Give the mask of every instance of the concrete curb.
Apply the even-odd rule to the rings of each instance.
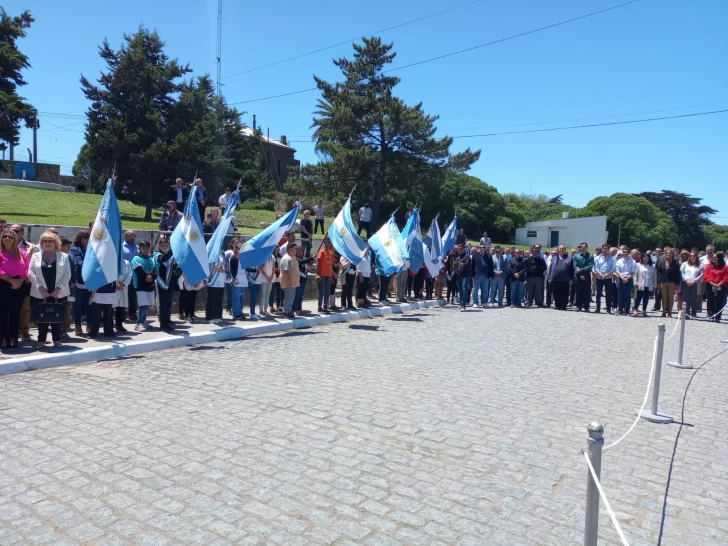
[[[293,319],[279,319],[275,322],[252,322],[243,326],[235,326],[188,334],[172,335],[152,339],[122,343],[113,343],[103,346],[51,354],[35,354],[19,358],[0,361],[0,375],[22,372],[121,357],[143,353],[187,346],[238,339],[252,335],[271,333],[304,328],[331,323],[352,321],[364,318],[384,316],[417,309],[436,307],[445,305],[445,299],[436,300],[418,301],[359,310],[338,312],[325,315],[306,316]]]

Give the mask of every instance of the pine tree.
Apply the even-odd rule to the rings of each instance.
[[[321,93],[312,127],[315,127],[316,151],[326,159],[319,167],[326,177],[333,177],[350,189],[356,180],[359,184],[356,194],[370,197],[375,223],[378,219],[383,200],[388,199],[393,203],[404,204],[403,200],[431,193],[425,190],[426,185],[442,185],[446,171],[466,171],[479,157],[481,152],[468,149],[459,154],[451,155],[449,151],[453,138],[435,138],[437,116],[426,115],[422,107],[422,102],[410,107],[392,93],[401,79],[385,74],[385,68],[395,59],[391,44],[383,44],[379,37],[364,38],[362,44],[354,44],[354,59],[341,58],[333,61],[345,77],[343,82],[331,83],[315,76],[315,81]]]
[[[18,49],[16,41],[26,36],[26,31],[35,20],[29,11],[25,11],[18,16],[14,17],[9,16],[4,8],[0,5],[0,150],[4,150],[8,147],[3,141],[7,142],[12,146],[18,145],[19,139],[20,122],[24,121],[28,127],[32,127],[36,119],[35,109],[17,92],[18,88],[26,84],[21,71],[30,67],[29,58]]]

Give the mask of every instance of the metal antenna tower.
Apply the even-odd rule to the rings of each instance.
[[[216,49],[217,69],[216,92],[220,98],[222,95],[221,72],[222,39],[222,23],[223,19],[222,4],[222,0],[218,0],[217,34],[217,45]]]

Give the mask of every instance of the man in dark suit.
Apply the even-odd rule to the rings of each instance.
[[[507,276],[507,269],[505,256],[503,255],[501,245],[495,245],[495,254],[491,256],[492,270],[490,283],[491,303],[496,304],[497,302],[498,307],[502,307],[505,284],[505,280]]]
[[[473,275],[473,303],[475,307],[480,303],[480,306],[484,308],[488,306],[488,301],[490,282],[492,276],[493,264],[488,250],[485,246],[481,245],[478,251],[472,251]],[[480,292],[480,302],[478,298]]]
[[[181,178],[177,178],[175,184],[171,186],[168,192],[168,201],[174,201],[176,205],[177,210],[182,211],[189,196],[189,190],[185,187]],[[204,218],[201,219],[204,221]]]

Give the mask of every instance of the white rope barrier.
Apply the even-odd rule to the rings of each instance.
[[[640,418],[640,416],[646,405],[649,396],[650,388],[652,383],[653,375],[657,360],[657,348],[658,338],[656,335],[654,343],[652,364],[650,369],[648,382],[643,401],[637,416],[630,427],[625,434],[622,435],[618,440],[603,448],[603,451],[611,448],[617,445],[632,432]]]
[[[586,461],[593,480],[597,488],[602,501],[605,506],[613,524],[622,542],[623,546],[630,546],[621,528],[614,512],[605,494],[601,484],[597,476],[587,452],[583,450],[583,454]]]
[[[695,318],[692,320],[704,321],[708,321],[714,318],[718,315],[722,313],[725,308],[728,307],[728,301],[720,310],[711,316],[710,316],[703,318]]]
[[[664,340],[666,341],[670,340],[675,334],[677,330],[681,320],[682,316],[682,309],[678,314],[677,320],[672,334]]]

